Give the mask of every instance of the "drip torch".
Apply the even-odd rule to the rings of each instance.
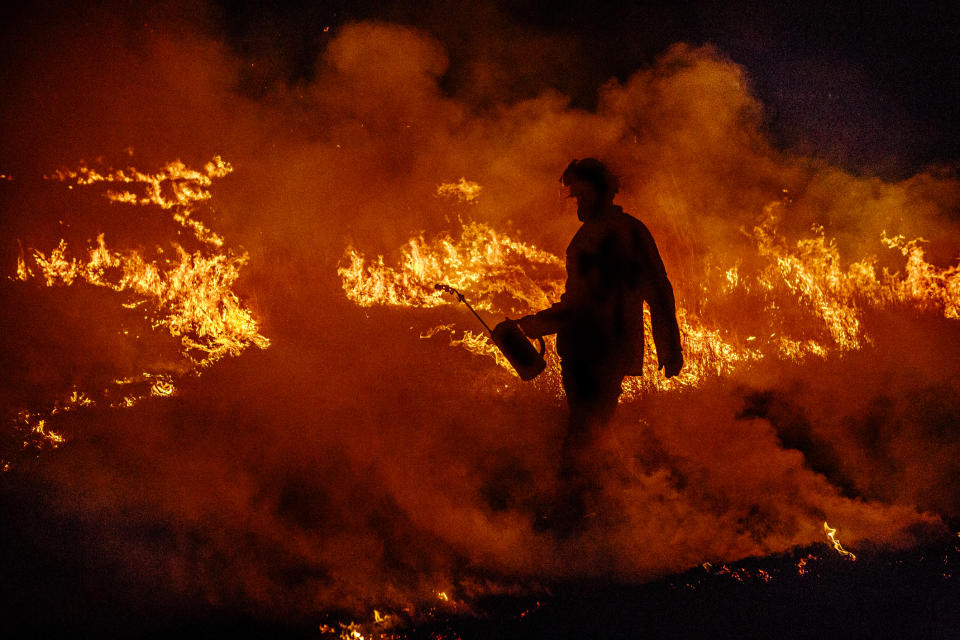
[[[496,325],[492,330],[467,301],[464,295],[449,285],[443,284],[435,284],[435,289],[452,294],[470,310],[488,332],[493,342],[504,355],[523,380],[531,380],[538,376],[547,366],[544,359],[545,345],[542,337],[537,338],[539,345],[539,353],[534,347],[516,321],[508,318]]]

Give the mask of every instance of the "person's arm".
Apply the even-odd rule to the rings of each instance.
[[[566,323],[566,319],[569,314],[569,295],[564,293],[560,300],[546,309],[534,314],[523,317],[518,322],[524,333],[532,339],[556,333]]]
[[[676,316],[676,307],[674,293],[658,250],[652,236],[643,225],[639,234],[639,253],[642,264],[643,275],[641,281],[644,290],[643,295],[650,309],[652,322],[653,337],[658,360],[659,368],[663,369],[667,378],[677,375],[683,366],[682,348],[679,328]]]
[[[556,333],[570,322],[570,317],[578,306],[582,305],[584,297],[588,295],[583,277],[579,272],[581,265],[580,257],[584,251],[581,232],[577,232],[566,250],[566,262],[567,278],[565,284],[565,289],[559,301],[547,308],[535,314],[525,316],[518,321],[521,328],[528,337],[532,339]]]

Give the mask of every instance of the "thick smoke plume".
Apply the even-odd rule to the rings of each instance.
[[[490,104],[443,91],[448,56],[442,44],[414,28],[384,23],[355,23],[337,28],[308,83],[276,88],[255,101],[236,92],[241,61],[185,19],[135,22],[103,12],[83,31],[55,25],[35,39],[23,34],[16,64],[6,63],[2,166],[3,269],[14,277],[21,253],[55,248],[62,237],[79,250],[103,232],[111,245],[149,251],[187,241],[155,211],[108,203],[98,187],[72,189],[40,177],[83,162],[151,170],[176,157],[195,167],[219,153],[235,170],[216,184],[204,222],[250,259],[235,287],[272,343],[180,379],[175,397],[147,399],[131,408],[86,407],[51,421],[71,441],[0,476],[11,486],[40,487],[49,511],[80,523],[82,544],[106,569],[174,594],[265,616],[310,615],[326,609],[366,610],[432,601],[441,590],[458,598],[580,576],[639,581],[709,561],[729,561],[825,540],[821,523],[827,519],[849,549],[865,541],[906,546],[960,515],[957,319],[903,305],[864,312],[868,340],[859,349],[792,361],[769,358],[688,388],[625,401],[596,452],[604,487],[592,521],[572,540],[534,532],[533,521],[552,490],[565,413],[562,398],[519,383],[491,361],[422,334],[439,325],[476,329],[461,308],[358,307],[346,298],[337,272],[348,246],[393,264],[409,238],[456,233],[475,220],[561,257],[577,221],[557,178],[571,158],[605,159],[623,178],[619,204],[646,222],[657,240],[681,305],[693,313],[709,308],[711,326],[741,337],[781,330],[731,302],[708,306],[722,272],[758,273],[762,262],[753,231],[777,205],[776,233],[790,246],[820,225],[845,265],[876,255],[878,268],[903,269],[904,255],[881,244],[882,236],[924,237],[927,260],[948,267],[958,256],[960,181],[933,169],[896,184],[857,176],[772,145],[764,134],[764,107],[751,95],[749,74],[712,48],[677,44],[625,81],[603,85],[595,112],[573,109],[559,92]],[[170,358],[168,346],[117,337],[124,309],[105,292],[4,280],[3,401],[11,415],[149,360]],[[437,186],[464,178],[483,186],[476,203],[437,196]]]

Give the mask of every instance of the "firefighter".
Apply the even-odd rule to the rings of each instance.
[[[561,359],[562,379],[570,413],[561,453],[559,476],[563,493],[546,525],[562,529],[572,525],[584,515],[584,495],[590,491],[595,478],[584,453],[597,434],[614,416],[624,376],[642,374],[644,347],[643,302],[648,304],[652,318],[653,335],[659,366],[668,378],[677,375],[684,366],[673,291],[655,242],[646,225],[612,203],[620,182],[599,160],[588,158],[570,162],[560,179],[577,203],[577,216],[582,223],[566,251],[567,280],[562,298],[549,308],[519,320],[520,326],[530,339],[557,333],[557,351]]]

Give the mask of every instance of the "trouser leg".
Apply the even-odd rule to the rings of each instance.
[[[580,500],[585,492],[598,490],[597,462],[590,453],[591,446],[599,434],[612,418],[615,412],[621,391],[622,376],[617,370],[594,363],[581,364],[575,361],[563,363],[563,380],[569,408],[569,419],[561,453],[559,476],[564,491]]]

